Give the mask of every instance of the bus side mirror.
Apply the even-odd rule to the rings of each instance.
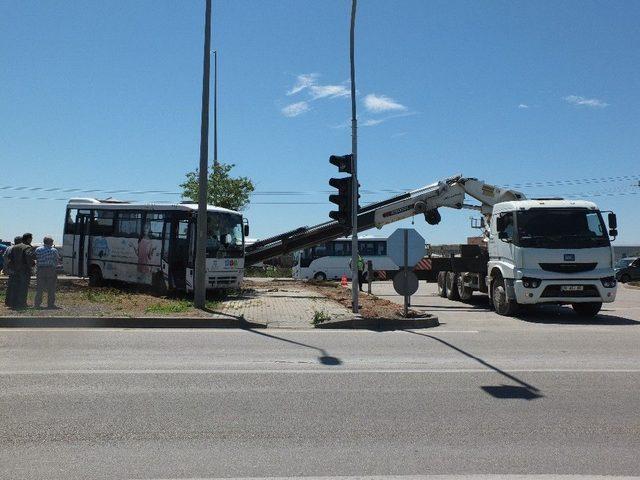
[[[617,217],[615,213],[611,212],[608,215],[608,222],[609,228],[613,230],[617,229]]]
[[[249,236],[249,226],[250,225],[246,224],[244,226],[244,235],[245,237]]]

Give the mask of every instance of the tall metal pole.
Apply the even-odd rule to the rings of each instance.
[[[218,165],[218,121],[217,108],[218,74],[218,66],[217,59],[218,55],[217,50],[214,50],[214,114],[214,167]]]
[[[206,242],[207,224],[208,158],[209,112],[210,55],[211,9],[211,0],[206,0],[205,19],[205,31],[203,65],[203,87],[202,94],[201,127],[198,200],[197,233],[195,268],[194,295],[194,308],[204,309],[206,297]]]
[[[357,158],[357,126],[356,103],[355,70],[354,41],[357,0],[352,0],[350,38],[350,78],[351,82],[352,138],[352,175],[353,179],[352,198],[352,210],[351,214],[352,224],[352,309],[353,313],[359,313],[359,302],[358,293],[359,289],[358,266],[358,230],[357,221],[358,199]]]

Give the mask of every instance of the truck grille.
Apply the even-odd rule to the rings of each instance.
[[[594,270],[598,263],[539,263],[540,267],[544,270],[559,273],[577,273],[589,271]]]
[[[561,285],[548,285],[544,290],[541,296],[543,298],[576,297],[599,297],[599,293],[595,285],[584,285],[583,290],[579,291],[561,291]]]

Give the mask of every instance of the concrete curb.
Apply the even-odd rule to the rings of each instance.
[[[265,324],[249,322],[242,319],[232,318],[172,317],[43,317],[38,317],[17,316],[13,317],[0,317],[0,328],[77,328],[81,327],[92,328],[219,328],[238,328],[242,329],[261,328],[268,328]]]
[[[359,329],[382,330],[392,330],[415,329],[430,328],[440,326],[437,316],[430,316],[396,319],[374,318],[363,318],[357,317],[345,320],[330,321],[316,325],[315,328],[326,329]]]

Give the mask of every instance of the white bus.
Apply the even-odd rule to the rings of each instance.
[[[294,253],[294,264],[292,270],[292,278],[304,280],[312,279],[317,280],[340,279],[344,276],[351,278],[350,264],[352,251],[350,238],[342,238],[317,245]],[[373,272],[381,271],[398,270],[398,266],[391,257],[391,249],[399,249],[399,246],[390,244],[387,237],[373,237],[365,236],[358,239],[358,249],[360,254],[365,262],[365,268],[364,277],[367,282],[369,273],[366,266],[368,261],[372,261]],[[424,251],[424,240],[420,241],[410,235],[409,240],[409,247],[410,251],[417,249]]]
[[[87,198],[70,199],[67,206],[62,251],[64,272],[70,275],[88,277],[91,285],[100,285],[106,278],[130,283],[150,285],[160,294],[169,290],[180,290],[189,292],[193,291],[197,210],[197,205],[188,203],[171,205],[106,201]],[[248,233],[248,226],[239,212],[208,205],[208,218],[206,258],[206,279],[207,289],[226,289],[237,288],[242,283],[244,267],[244,238]]]

